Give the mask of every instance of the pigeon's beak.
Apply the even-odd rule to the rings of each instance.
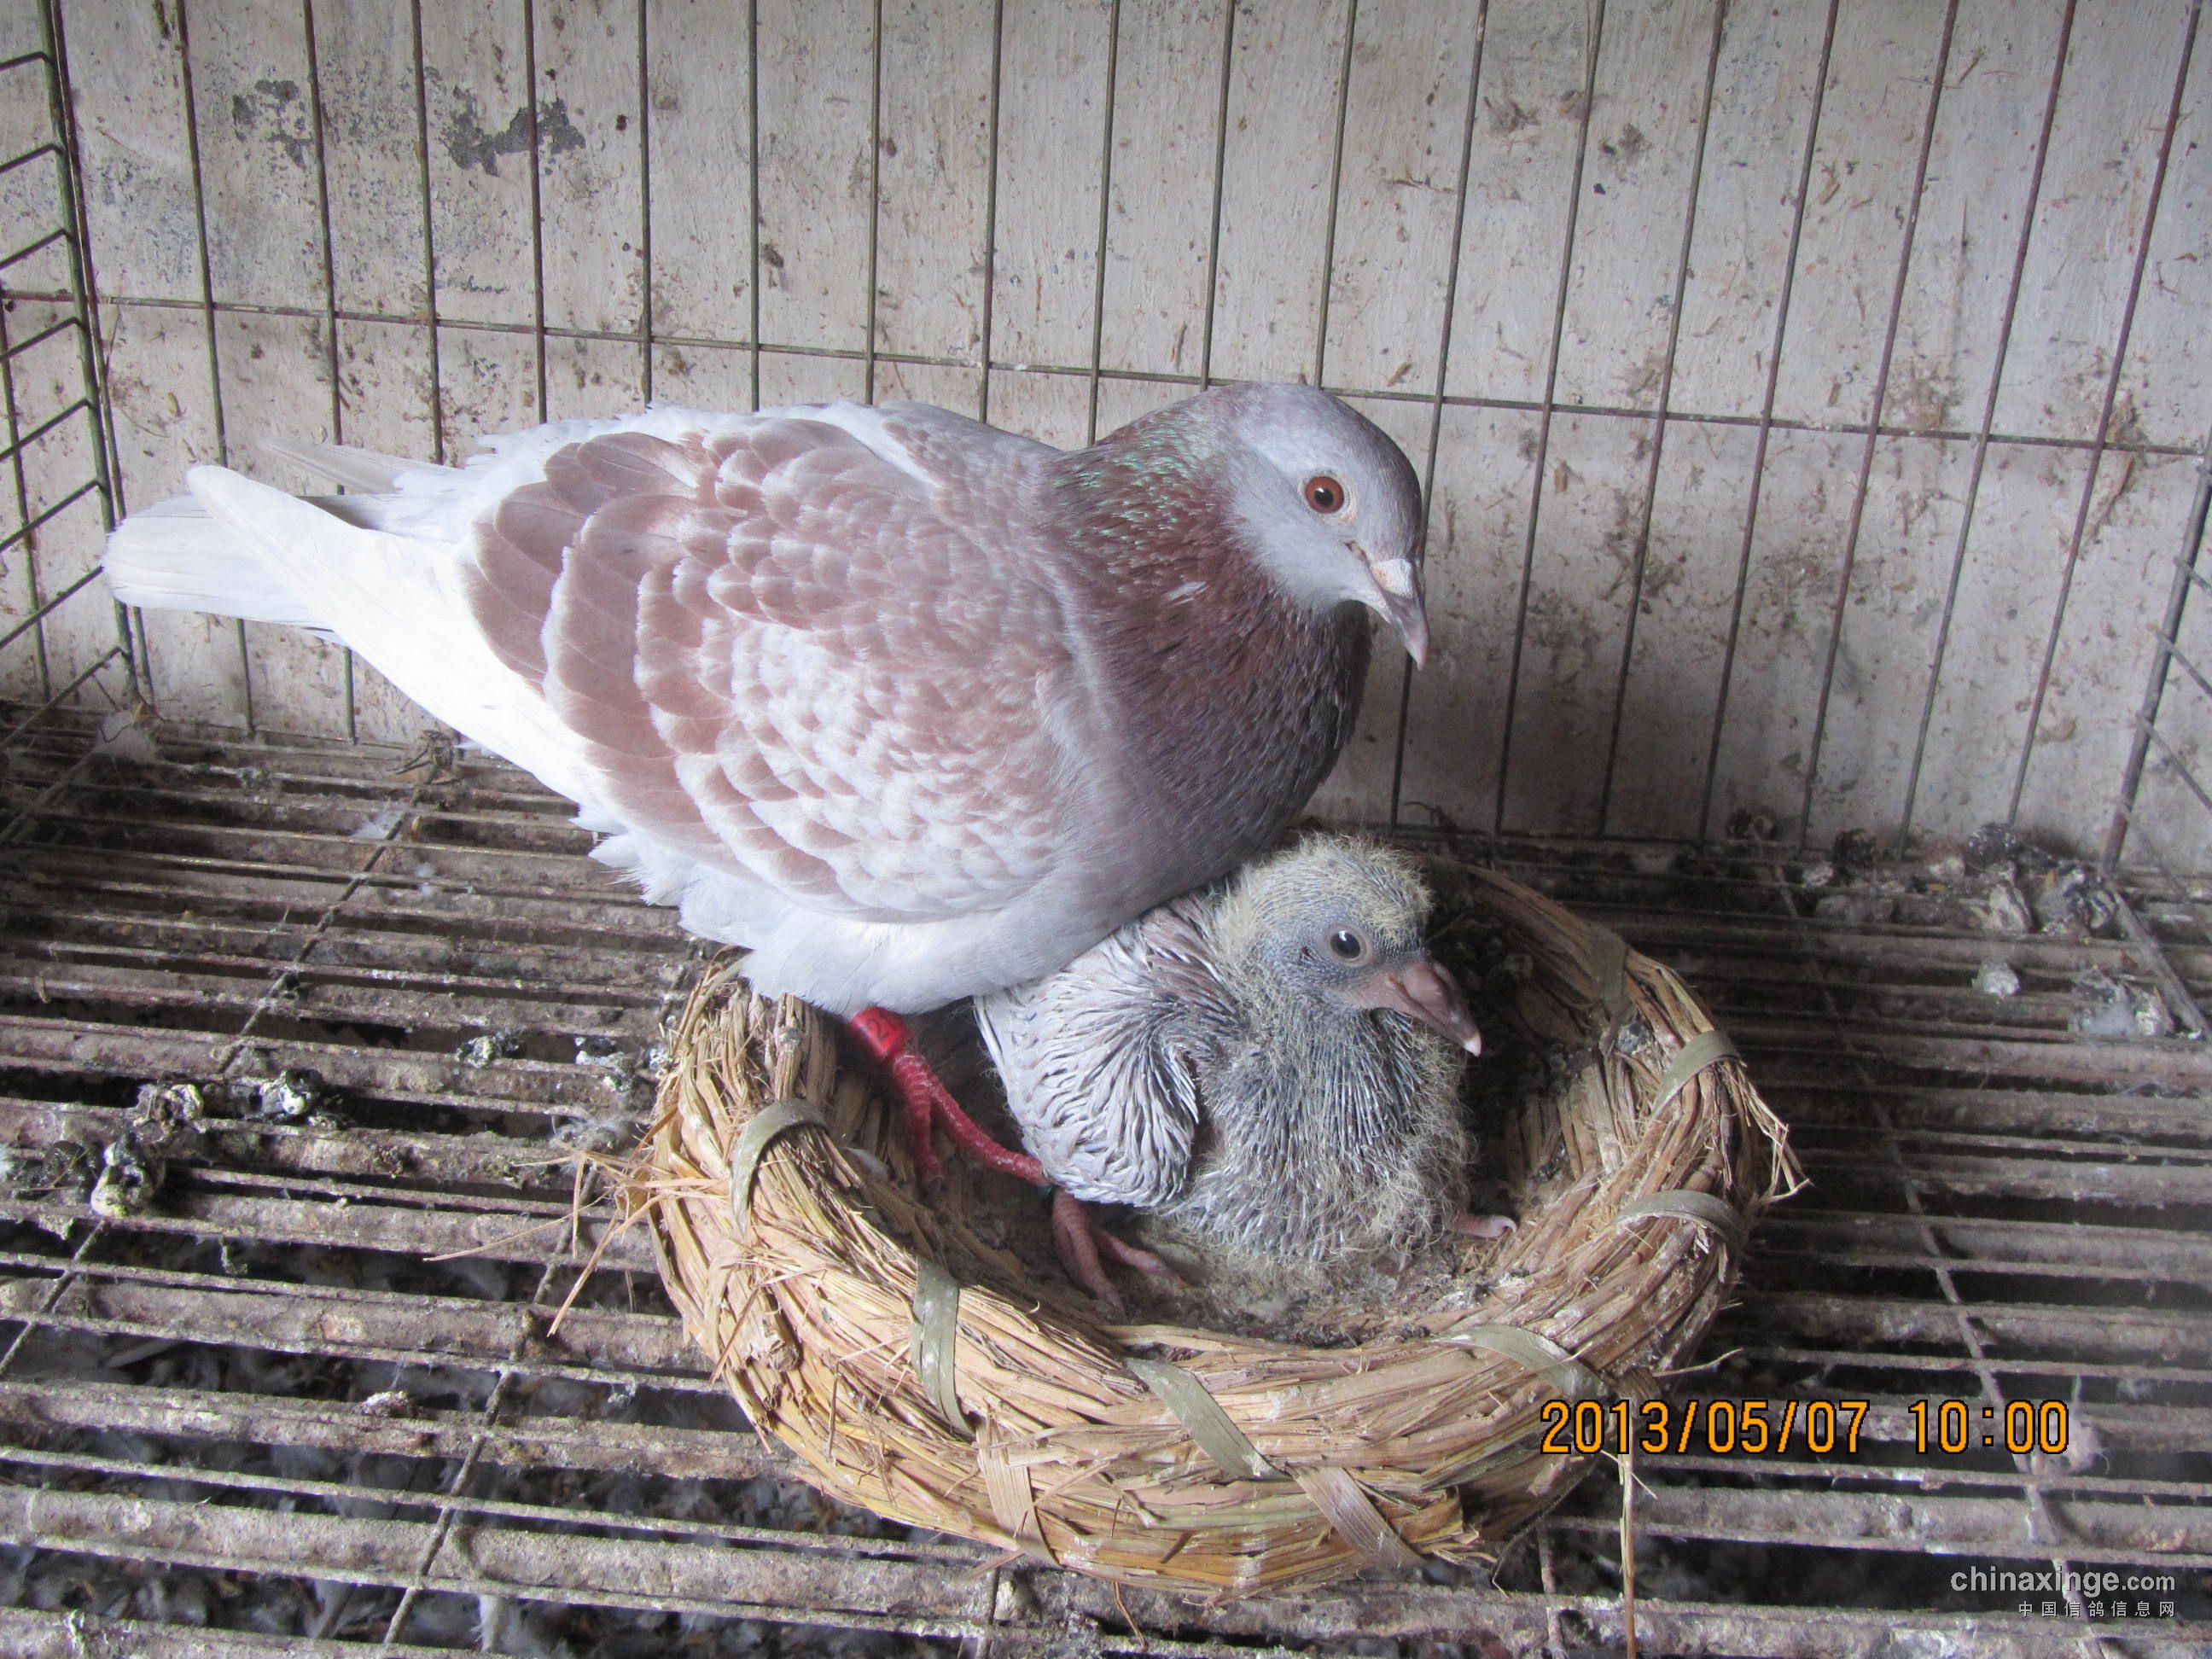
[[[1368,1006],[1394,1009],[1431,1027],[1472,1054],[1479,1055],[1483,1048],[1480,1032],[1455,981],[1445,969],[1425,956],[1417,956],[1401,966],[1376,972],[1362,986],[1362,1002]]]
[[[1379,611],[1399,634],[1417,667],[1426,665],[1429,632],[1419,571],[1410,560],[1397,559],[1370,562],[1368,568],[1380,596]]]

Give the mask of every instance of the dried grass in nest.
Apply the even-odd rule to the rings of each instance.
[[[757,1426],[793,1450],[823,1491],[878,1512],[1128,1583],[1239,1595],[1317,1585],[1373,1565],[1492,1559],[1513,1533],[1563,1496],[1593,1462],[1542,1452],[1541,1407],[1556,1397],[1642,1400],[1697,1346],[1721,1309],[1740,1265],[1744,1231],[1796,1178],[1783,1130],[1675,975],[1494,872],[1437,861],[1441,949],[1486,939],[1514,971],[1492,976],[1486,1028],[1523,1079],[1549,1075],[1482,1133],[1509,1175],[1522,1224],[1436,1293],[1391,1310],[1385,1337],[1322,1349],[1163,1324],[1105,1326],[1088,1302],[994,1243],[986,1194],[1003,1205],[1007,1182],[959,1176],[928,1206],[914,1195],[868,1067],[842,1068],[829,1024],[803,1004],[751,997],[728,957],[709,967],[685,1012],[653,1127],[623,1187],[627,1210],[650,1221],[665,1281],[693,1335]],[[780,1128],[754,1158],[744,1132],[769,1108]]]

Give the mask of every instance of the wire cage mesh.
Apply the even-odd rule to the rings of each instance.
[[[499,765],[456,753],[362,663],[283,629],[118,612],[95,573],[103,528],[206,459],[301,486],[252,446],[276,428],[442,459],[482,432],[664,399],[716,407],[913,395],[1070,444],[1213,378],[1308,378],[1346,394],[1401,441],[1425,481],[1438,661],[1418,677],[1382,661],[1322,811],[1476,850],[1684,971],[1727,1023],[1805,1158],[1812,1188],[1774,1214],[1688,1400],[1865,1399],[1856,1455],[1787,1458],[1687,1448],[1635,1466],[1637,1622],[1645,1646],[1686,1651],[2192,1651],[2212,1634],[2212,1316],[2201,990],[2212,967],[2205,522],[2212,426],[2212,57],[2202,3],[392,3],[158,0],[139,6],[0,4],[1,697],[0,1123],[12,1148],[0,1284],[4,1644],[21,1652],[579,1652],[1053,1649],[1210,1654],[1267,1646],[1569,1652],[1625,1638],[1620,1481],[1590,1482],[1502,1565],[1221,1608],[1104,1589],[815,1504],[689,1355],[641,1243],[619,1238],[557,1335],[549,1330],[600,1224],[573,1228],[566,1149],[618,1138],[696,958],[669,919],[605,884],[561,803]],[[2075,1432],[2061,1455],[1917,1439],[1914,1403],[2063,1401]],[[18,1182],[133,1134],[167,1164],[143,1208]],[[1850,830],[1929,858],[1911,876],[1860,870]],[[1990,903],[1992,838],[2028,914]],[[2100,1571],[2168,1584],[2088,1595]]]

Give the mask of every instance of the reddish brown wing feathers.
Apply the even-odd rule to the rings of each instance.
[[[822,909],[879,920],[928,920],[996,908],[1017,898],[1050,866],[1062,829],[1061,755],[1043,728],[1072,669],[1053,589],[1019,546],[984,544],[960,526],[1015,522],[1014,505],[961,471],[925,483],[835,425],[772,416],[663,439],[638,431],[611,432],[564,447],[548,459],[544,480],[514,490],[478,526],[467,599],[495,653],[534,685],[576,738],[610,811],[652,840]]]

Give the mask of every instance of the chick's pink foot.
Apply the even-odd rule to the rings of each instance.
[[[1151,1276],[1181,1284],[1181,1276],[1160,1257],[1103,1229],[1085,1204],[1063,1188],[1054,1193],[1050,1222],[1055,1250],[1070,1278],[1110,1312],[1119,1315],[1124,1310],[1123,1299],[1105,1273],[1102,1256]]]
[[[933,1129],[940,1128],[972,1158],[988,1167],[1042,1187],[1052,1184],[1036,1158],[1007,1149],[966,1113],[913,1043],[911,1030],[901,1017],[886,1010],[871,1006],[853,1018],[849,1024],[874,1059],[886,1069],[901,1099],[905,1133],[918,1175],[926,1185],[933,1186],[943,1180],[944,1169],[933,1146]]]
[[[1512,1218],[1495,1215],[1480,1215],[1467,1212],[1455,1216],[1449,1224],[1451,1231],[1462,1236],[1481,1239],[1495,1239],[1502,1237],[1516,1230],[1518,1223]]]

